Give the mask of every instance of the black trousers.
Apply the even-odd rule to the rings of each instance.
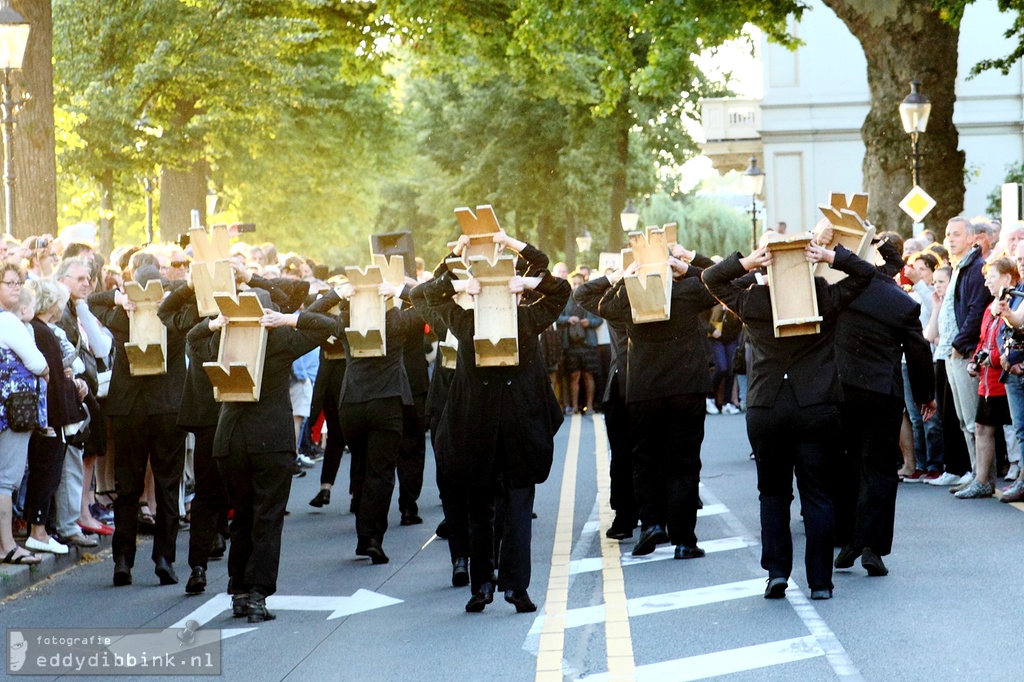
[[[418,501],[422,488],[425,463],[426,435],[426,393],[413,395],[414,405],[403,407],[403,429],[401,438],[397,470],[399,489],[399,508],[402,513],[418,514]]]
[[[831,403],[799,407],[791,385],[787,379],[783,384],[773,406],[768,408],[747,406],[747,430],[756,458],[761,519],[762,567],[769,572],[769,577],[789,577],[792,571],[793,551],[790,523],[790,510],[793,498],[792,483],[795,470],[804,517],[806,536],[805,566],[809,587],[813,589],[832,589],[832,566],[834,542],[833,506],[828,487],[830,479],[831,461],[836,452],[841,423],[838,407]]]
[[[445,520],[448,531],[448,545],[452,562],[458,558],[468,558],[470,553],[469,546],[469,515],[466,491],[455,486],[445,478],[440,462],[436,467],[436,479]]]
[[[323,413],[327,428],[327,443],[324,452],[320,482],[334,486],[346,444],[339,418],[339,410],[338,397],[330,394],[324,397],[323,406]],[[351,491],[351,471],[350,473],[350,493]]]
[[[899,481],[897,472],[903,461],[899,440],[905,406],[902,399],[844,385],[844,401],[840,407],[843,446],[839,453],[839,464],[833,471],[833,495],[835,526],[835,544],[860,549],[868,547],[883,557],[891,552],[894,528],[896,500]]]
[[[631,424],[629,439],[632,445],[632,457],[634,469],[634,488],[643,527],[667,525],[671,544],[693,546],[697,543],[695,531],[699,496],[699,482],[701,466],[700,451],[703,439],[706,408],[705,394],[682,394],[665,398],[630,403],[628,407]]]
[[[389,397],[358,403],[343,403],[340,410],[340,422],[353,457],[354,477],[353,485],[356,510],[356,530],[360,537],[382,539],[388,527],[388,515],[395,484],[395,474],[403,423],[401,397]]]
[[[188,563],[191,568],[200,567],[206,569],[215,536],[227,528],[226,519],[230,505],[228,493],[213,455],[213,445],[216,427],[208,427],[195,430],[195,445],[193,455],[193,465],[195,481],[195,492],[190,511],[191,522]]]
[[[610,399],[603,403],[605,424],[611,453],[610,468],[610,505],[616,513],[615,522],[625,528],[633,529],[639,517],[639,513],[634,488],[634,470],[629,438],[629,421],[627,407],[616,383],[612,386]]]
[[[176,542],[179,524],[179,493],[185,453],[185,433],[176,426],[177,414],[148,415],[140,399],[133,407],[129,415],[112,417],[116,460],[114,464],[116,498],[114,502],[115,530],[112,540],[112,552],[115,557],[124,557],[129,566],[134,566],[138,525],[139,498],[143,494],[147,463],[152,467],[157,506],[152,553],[153,561],[162,557],[173,563],[176,555]]]
[[[285,512],[290,493],[292,466],[295,456],[294,451],[251,453],[247,451],[243,433],[234,433],[231,438],[228,456],[216,459],[216,464],[229,493],[234,512],[230,528],[230,545],[228,558],[229,592],[233,594],[244,594],[254,591],[266,596],[276,593],[281,551],[281,541]]]
[[[50,517],[51,503],[60,483],[66,447],[62,429],[57,427],[55,436],[45,436],[36,431],[31,435],[28,451],[28,476],[25,499],[24,516],[27,523],[39,525],[47,523]]]
[[[500,524],[500,547],[498,558],[499,591],[528,589],[531,579],[532,514],[535,494],[535,486],[516,488],[499,478],[488,485],[475,486],[467,490],[470,571],[471,587],[474,593],[482,584],[491,582],[494,568],[496,525]],[[497,497],[501,497],[502,518],[495,518],[495,502]]]

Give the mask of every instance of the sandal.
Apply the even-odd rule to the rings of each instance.
[[[35,565],[40,563],[42,558],[30,552],[26,554],[16,557],[13,556],[23,548],[18,545],[3,558],[2,563],[6,564],[23,565]]]
[[[149,510],[149,505],[141,505],[138,515],[138,522],[142,525],[155,526],[155,518]]]

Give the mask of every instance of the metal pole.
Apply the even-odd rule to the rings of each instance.
[[[752,232],[751,253],[757,249],[757,217],[756,194],[752,194],[751,214],[752,220]]]
[[[152,244],[154,240],[153,225],[153,201],[152,196],[153,186],[149,177],[145,177],[143,181],[144,190],[146,193],[145,203],[146,209],[146,233],[147,243]]]
[[[913,162],[912,173],[912,177],[914,186],[920,186],[920,159],[918,143],[918,133],[916,132],[911,133],[912,145],[912,158]]]
[[[2,117],[1,121],[3,132],[4,156],[3,176],[5,204],[5,231],[7,235],[14,235],[14,197],[15,175],[12,164],[13,154],[13,132],[15,107],[19,104],[12,100],[11,92],[10,69],[4,69],[4,76],[2,86],[2,101],[0,105],[2,109]]]

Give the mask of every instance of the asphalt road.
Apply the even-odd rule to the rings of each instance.
[[[834,600],[810,603],[799,557],[787,600],[763,600],[765,574],[759,567],[757,492],[742,416],[709,416],[703,452],[702,497],[706,505],[696,530],[709,555],[699,560],[673,561],[667,548],[640,562],[628,557],[632,542],[612,543],[602,537],[610,517],[598,499],[607,493],[598,472],[605,446],[600,417],[568,419],[556,439],[556,461],[549,481],[537,489],[532,594],[541,611],[519,615],[499,598],[480,615],[464,612],[469,589],[451,587],[447,546],[432,534],[441,517],[429,456],[421,509],[424,525],[400,528],[395,508],[384,544],[392,562],[379,567],[355,556],[354,518],[347,510],[345,464],[330,506],[318,511],[307,504],[318,488],[319,467],[294,482],[286,526],[275,621],[251,626],[223,611],[226,562],[211,562],[207,594],[185,597],[187,534],[181,536],[177,569],[182,585],[160,588],[148,558],[148,546],[140,547],[133,586],[113,589],[111,558],[80,565],[0,604],[1,628],[180,628],[186,620],[198,620],[203,630],[222,629],[222,679],[243,682],[329,680],[684,680],[723,677],[730,680],[975,680],[1019,676],[1015,662],[1024,620],[1019,604],[1024,603],[1024,505],[1006,506],[995,500],[956,500],[944,490],[923,484],[900,486],[896,539],[887,577],[870,579],[860,567],[837,573]],[[793,530],[798,558],[803,552],[802,528],[795,504]]]

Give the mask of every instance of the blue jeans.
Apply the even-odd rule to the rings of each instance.
[[[918,470],[935,471],[942,471],[944,462],[944,451],[942,421],[939,415],[935,415],[926,423],[922,418],[921,414],[913,399],[907,368],[905,363],[902,368],[904,387],[905,404],[912,425],[916,466]],[[1024,409],[1024,389],[1022,389],[1021,400]]]
[[[1024,376],[1009,375],[1005,383],[1007,396],[1013,428],[1017,442],[1021,447],[1022,454],[1024,451]]]

